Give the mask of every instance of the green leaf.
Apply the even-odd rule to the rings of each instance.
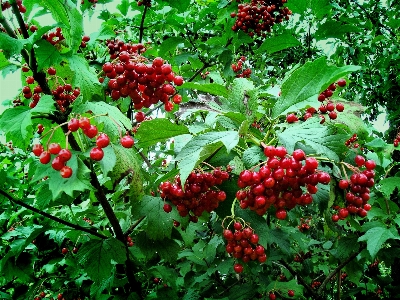
[[[135,209],[139,209],[139,215],[147,216],[147,228],[146,232],[149,238],[153,239],[158,240],[166,238],[171,238],[171,234],[173,225],[173,221],[179,219],[178,213],[175,208],[169,213],[167,213],[163,210],[164,202],[160,197],[152,197],[145,195],[140,203],[140,207],[136,207]]]
[[[184,39],[180,37],[171,37],[163,41],[158,52],[158,55],[162,57],[166,56],[167,55],[173,55],[175,51],[176,52],[178,45],[185,43],[185,39]]]
[[[256,53],[261,53],[266,52],[270,54],[289,48],[294,47],[301,45],[301,43],[294,37],[290,34],[283,34],[270,38],[266,39],[262,44],[256,51]]]
[[[15,146],[20,147],[25,149],[29,142],[29,140],[27,140],[33,136],[32,121],[32,116],[42,113],[50,113],[55,110],[54,102],[51,96],[45,95],[40,100],[35,108],[31,109],[25,106],[21,106],[13,108],[9,108],[2,113],[0,117],[0,127],[6,134],[7,140],[12,140]]]
[[[20,54],[22,49],[23,49],[24,44],[23,40],[17,39],[15,39],[7,35],[6,33],[0,32],[0,48],[4,54],[7,59],[14,55]]]
[[[228,90],[222,85],[214,83],[206,84],[200,84],[192,82],[186,82],[179,88],[184,88],[198,90],[198,91],[208,93],[212,95],[222,96],[227,97],[228,95]]]
[[[118,125],[124,132],[124,128],[130,130],[132,127],[130,120],[116,107],[111,105],[104,102],[84,102],[77,105],[73,107],[73,112],[77,114],[82,114],[90,111],[95,115],[102,115],[95,118],[98,123],[103,125],[103,132],[107,133],[111,140],[119,140],[119,136]]]
[[[346,33],[357,32],[362,32],[363,30],[355,25],[343,24],[334,20],[327,20],[326,22],[319,26],[314,36],[317,40],[321,40],[331,38],[342,38]]]
[[[107,176],[108,173],[113,170],[113,169],[116,164],[116,158],[117,160],[114,150],[114,144],[110,144],[112,145],[104,148],[103,149],[104,153],[104,157],[103,158],[99,163],[101,168],[104,175],[105,176]]]
[[[395,189],[400,187],[400,177],[388,177],[390,178],[386,178],[382,179],[379,183],[380,185],[380,189],[385,196],[388,197],[392,194]]]
[[[230,109],[236,112],[239,112],[243,114],[248,114],[248,107],[245,103],[249,100],[245,98],[249,96],[248,92],[254,89],[254,84],[247,79],[243,78],[236,78],[233,82],[232,86],[229,92],[229,94],[226,98],[227,98],[228,105]]]
[[[298,142],[303,142],[312,147],[318,154],[322,154],[330,159],[338,161],[339,159],[338,153],[344,152],[346,150],[344,143],[347,138],[347,135],[334,134],[333,130],[326,126],[320,124],[320,119],[317,117],[313,117],[304,122],[290,125],[282,132],[278,132],[277,134],[280,141],[287,149],[288,153],[292,153],[295,148],[295,144]]]
[[[75,53],[78,48],[79,48],[81,41],[80,37],[82,36],[83,28],[83,19],[81,13],[77,9],[75,4],[70,0],[43,0],[39,3],[47,8],[52,13],[52,17],[58,22],[62,23],[67,30],[63,30],[63,34],[66,38],[67,42],[71,49],[71,53]]]
[[[122,2],[116,6],[119,11],[120,11],[123,16],[126,16],[128,12],[130,4],[129,6],[129,0],[122,0]]]
[[[124,244],[114,238],[110,238],[105,240],[101,240],[93,239],[83,244],[77,255],[78,261],[84,268],[90,278],[98,284],[109,277],[114,268],[114,264],[117,263],[123,264],[126,260],[126,253]]]
[[[168,0],[165,2],[169,3],[170,6],[177,9],[177,10],[181,12],[185,12],[186,11],[190,4],[190,0]]]
[[[68,161],[67,165],[71,167],[73,171],[71,178],[62,178],[59,171],[54,170],[47,165],[38,164],[34,177],[34,181],[43,178],[43,173],[50,177],[45,181],[48,183],[49,189],[52,193],[53,199],[54,200],[61,196],[63,192],[72,197],[73,197],[75,191],[83,191],[92,189],[89,178],[88,174],[90,171],[82,161],[76,155],[72,155],[71,159]]]
[[[59,64],[62,60],[61,56],[57,49],[57,48],[52,45],[47,41],[42,39],[43,40],[38,41],[37,43],[37,47],[34,48],[38,64],[38,69],[41,70],[45,68]]]
[[[351,65],[340,67],[332,66],[328,65],[325,57],[321,57],[313,62],[308,62],[301,67],[297,69],[282,83],[281,96],[272,109],[272,116],[275,118],[281,115],[301,109],[308,105],[315,107],[319,107],[320,104],[317,99],[318,95],[332,83],[352,72],[354,72],[360,69],[360,67]]]
[[[238,132],[234,131],[223,131],[221,132],[210,132],[194,137],[182,148],[181,152],[177,155],[176,159],[178,162],[178,167],[180,170],[180,177],[183,186],[191,171],[196,167],[199,163],[207,158],[217,150],[223,146],[225,146],[228,153],[236,146],[239,141],[239,137]]]
[[[265,156],[263,152],[260,147],[254,146],[253,147],[246,149],[243,154],[242,159],[246,168],[248,168],[248,169],[258,164],[260,161],[265,160]]]
[[[153,240],[149,238],[145,232],[142,232],[137,235],[136,240],[135,246],[139,247],[148,260],[155,256],[155,254],[159,254],[161,258],[165,259],[169,263],[175,264],[178,257],[178,254],[181,249],[177,242],[171,239]]]
[[[0,52],[0,70],[1,70],[11,65],[12,64],[8,61],[3,52]],[[3,73],[3,77],[5,77],[4,75]],[[1,49],[1,45],[0,47]]]
[[[135,136],[138,140],[138,146],[142,148],[146,148],[159,142],[163,142],[167,140],[172,137],[180,135],[190,133],[187,127],[183,125],[178,125],[174,123],[167,119],[161,118],[156,119],[150,120],[142,122]]]
[[[101,86],[94,71],[91,70],[87,61],[83,57],[76,55],[66,56],[64,58],[68,62],[70,69],[74,72],[73,85],[80,88],[81,94],[84,100],[85,101],[89,101],[93,99],[95,95],[102,96],[102,91]]]
[[[291,9],[293,13],[298,13],[302,15],[306,15],[304,14],[307,9],[310,9],[313,14],[320,18],[325,15],[330,13],[332,6],[331,8],[330,1],[328,0],[303,0],[301,1],[296,1],[292,3],[291,1],[290,5],[290,9]]]
[[[367,243],[367,249],[369,252],[372,258],[375,258],[377,253],[381,248],[384,243],[389,239],[400,239],[397,235],[397,237],[388,229],[384,227],[376,227],[369,229],[365,234],[358,239],[358,241],[366,241]]]

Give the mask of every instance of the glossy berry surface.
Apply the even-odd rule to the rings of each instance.
[[[105,148],[106,147],[110,144],[110,140],[107,134],[103,133],[101,133],[96,139],[96,143],[97,147],[101,148]]]
[[[93,148],[90,152],[90,158],[93,160],[98,161],[102,160],[104,156],[104,151],[100,148],[97,147]]]
[[[121,145],[125,148],[132,148],[134,144],[134,140],[131,136],[127,135],[123,137],[120,140]]]

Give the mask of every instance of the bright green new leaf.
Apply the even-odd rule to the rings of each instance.
[[[164,142],[170,138],[176,136],[189,133],[189,131],[187,127],[183,125],[178,125],[174,123],[167,119],[156,118],[156,119],[142,122],[135,136],[138,140],[138,146],[142,148],[146,148],[159,142]]]
[[[340,134],[336,134],[328,127],[320,124],[320,119],[317,117],[313,117],[304,122],[290,125],[282,132],[278,132],[277,134],[280,141],[287,149],[288,153],[292,153],[295,148],[295,144],[298,142],[302,142],[312,147],[317,153],[325,156],[330,159],[338,161],[339,159],[338,153],[346,150],[344,143],[347,137],[346,135]]]
[[[52,45],[47,41],[42,39],[43,40],[38,41],[37,43],[37,47],[33,48],[35,49],[35,53],[37,60],[38,65],[38,69],[41,70],[45,68],[59,64],[62,60],[61,56],[58,50]]]
[[[99,162],[101,168],[104,175],[105,176],[107,176],[108,173],[113,170],[113,169],[116,164],[116,160],[117,160],[114,149],[113,144],[107,147],[103,148],[104,155],[103,159]]]
[[[119,11],[120,11],[123,16],[126,16],[128,12],[129,8],[129,0],[122,0],[121,3],[116,6]]]
[[[325,57],[322,57],[312,62],[308,62],[301,67],[295,70],[284,82],[281,89],[281,96],[277,101],[272,110],[272,117],[276,118],[280,115],[284,115],[290,112],[294,112],[305,107],[307,105],[315,107],[319,107],[320,104],[317,99],[318,95],[332,83],[352,72],[355,72],[361,68],[357,66],[349,66],[339,67],[328,65],[327,61]]]
[[[293,35],[289,34],[283,34],[266,39],[262,44],[257,50],[256,53],[259,53],[266,52],[270,54],[289,48],[294,47],[301,45],[301,44]]]
[[[98,283],[109,277],[114,267],[115,263],[123,264],[126,260],[126,253],[124,244],[114,238],[108,238],[110,239],[102,240],[92,239],[82,245],[77,255],[78,261],[84,268],[88,275],[93,281]]]
[[[345,24],[341,24],[341,23],[334,20],[329,20],[319,26],[314,36],[317,40],[321,40],[331,38],[341,38],[347,33],[355,32],[359,32],[363,31],[362,29],[354,25]]]
[[[384,243],[389,239],[400,239],[397,235],[397,237],[388,229],[384,227],[376,227],[369,229],[365,234],[358,239],[358,241],[366,241],[367,243],[367,249],[369,252],[372,258],[375,258],[377,253],[381,248]]]
[[[239,136],[237,131],[223,131],[221,132],[209,132],[192,138],[182,149],[176,157],[176,161],[178,161],[178,167],[180,171],[180,177],[183,186],[191,171],[201,162],[207,158],[224,145],[228,153],[236,146],[239,141]]]
[[[292,11],[292,12],[297,13],[304,15],[307,9],[310,9],[313,14],[319,18],[323,17],[325,15],[330,14],[331,8],[330,1],[328,0],[303,0],[301,1],[296,1],[290,2],[290,6],[289,6]]]
[[[226,97],[228,96],[228,90],[222,85],[214,83],[205,84],[201,84],[190,82],[185,82],[180,88],[194,89],[195,90],[202,92],[208,93],[214,95]]]
[[[5,56],[8,59],[12,56],[20,53],[23,48],[24,44],[24,41],[20,39],[15,39],[7,35],[6,33],[0,32],[0,49],[2,49]]]
[[[159,49],[158,54],[159,55],[162,57],[166,56],[164,55],[168,55],[170,56],[174,54],[174,52],[176,52],[178,45],[185,43],[185,39],[184,39],[180,37],[171,37],[165,40],[164,40]]]

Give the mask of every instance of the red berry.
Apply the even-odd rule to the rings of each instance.
[[[177,86],[181,86],[184,82],[184,80],[182,76],[175,76],[173,82],[174,80],[174,84]]]
[[[292,113],[293,114],[288,114],[286,117],[286,121],[289,123],[293,123],[297,121],[298,121],[298,119],[296,115]]]
[[[343,112],[345,108],[343,104],[341,103],[337,103],[336,106],[336,110],[339,112]]]
[[[360,155],[356,155],[355,159],[355,163],[356,163],[358,167],[362,167],[365,163],[365,159],[364,157]]]
[[[59,171],[64,167],[65,163],[59,156],[57,156],[53,159],[52,164],[52,168],[55,170]]]
[[[163,207],[163,208],[166,213],[170,213],[172,210],[172,206],[170,204],[166,203],[165,203]]]
[[[164,107],[165,111],[169,112],[173,110],[174,104],[172,102],[168,101],[166,103],[165,101]]]
[[[100,148],[104,148],[108,146],[110,142],[110,140],[107,134],[103,133],[102,133],[97,137],[96,141],[96,145]]]
[[[40,154],[39,159],[42,164],[46,164],[50,162],[51,158],[51,154],[49,152],[45,151],[44,151]]]
[[[83,130],[84,134],[89,138],[93,138],[98,134],[98,130],[96,126],[94,125],[90,125],[89,128]]]
[[[42,298],[45,298],[46,295],[44,291],[43,291],[38,295]]]
[[[48,148],[49,153],[52,154],[56,155],[57,154],[61,151],[61,146],[57,143],[51,143]]]
[[[281,220],[282,220],[286,219],[287,215],[287,213],[285,209],[281,208],[279,208],[276,212],[276,217]]]
[[[68,123],[68,130],[71,130],[69,131],[73,132],[77,131],[80,127],[80,123],[76,118],[72,118]]]
[[[79,126],[82,130],[89,129],[90,125],[91,125],[90,123],[90,119],[89,119],[86,117],[81,117],[79,120]]]
[[[365,211],[370,211],[371,207],[371,205],[367,203],[366,205],[365,203],[363,207]]]
[[[44,150],[43,146],[40,144],[34,144],[32,148],[32,152],[33,152],[35,156],[39,157],[42,153]]]
[[[243,272],[243,266],[241,264],[237,263],[234,265],[234,271],[237,273],[239,273]]]
[[[343,79],[339,79],[337,82],[338,86],[342,87],[346,86],[346,80],[342,78]]]
[[[35,80],[34,81],[34,77],[30,76],[29,75],[26,79],[26,83],[29,84],[33,84]]]
[[[234,235],[231,230],[227,229],[226,228],[223,232],[223,235],[225,239],[229,241],[234,239]]]
[[[104,156],[104,151],[100,148],[97,147],[93,148],[90,152],[90,158],[96,161],[101,161]]]
[[[72,251],[75,255],[77,253],[79,249],[76,247],[74,247]]]
[[[72,169],[68,166],[64,166],[60,171],[61,176],[64,178],[70,178],[72,175]]]
[[[337,117],[337,113],[334,111],[330,111],[328,114],[328,115],[331,120],[335,120]]]
[[[344,219],[348,216],[349,213],[347,209],[345,208],[343,208],[339,210],[338,214],[339,218],[343,220]]]
[[[270,293],[269,295],[269,299],[271,300],[275,300],[276,299],[276,295],[274,293]]]
[[[234,225],[234,229],[238,231],[240,231],[242,228],[242,224],[239,222],[235,222]]]
[[[340,218],[339,217],[337,214],[333,214],[335,215],[332,215],[332,221],[334,222],[338,222]]]
[[[120,139],[120,142],[123,147],[128,148],[132,148],[134,144],[134,140],[131,136],[127,135],[126,135]]]
[[[345,179],[339,181],[339,188],[342,189],[347,189],[349,187],[349,183],[348,180],[343,180]]]
[[[137,112],[135,115],[135,118],[138,123],[144,121],[145,117],[145,114],[144,113],[140,111],[141,112]]]
[[[68,249],[66,248],[62,248],[62,252],[61,250],[62,254],[64,254],[64,255],[68,253]]]
[[[326,98],[324,94],[322,92],[318,97],[318,101],[323,102],[325,99]]]
[[[288,296],[290,297],[294,297],[295,294],[293,290],[289,290],[288,292]]]
[[[72,156],[71,152],[67,149],[61,149],[59,153],[58,154],[58,155],[63,162],[67,162]]]
[[[367,160],[365,163],[365,167],[369,170],[371,170],[375,169],[376,165],[375,161],[371,160]]]
[[[297,161],[300,161],[305,159],[305,152],[301,149],[297,149],[295,150],[294,150],[292,154],[293,158]]]
[[[56,69],[54,67],[50,67],[47,71],[49,75],[55,75],[56,73]]]
[[[326,107],[327,111],[331,112],[335,110],[335,105],[331,102],[330,101],[327,105],[326,103]]]
[[[178,94],[176,94],[173,98],[173,102],[176,104],[180,104],[182,101],[182,96]]]
[[[62,300],[63,296],[60,292],[57,296],[57,298],[58,300]]]

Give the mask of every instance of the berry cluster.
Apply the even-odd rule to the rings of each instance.
[[[138,54],[140,54],[146,51],[146,49],[143,44],[137,44],[125,43],[125,42],[121,40],[116,39],[114,40],[106,40],[107,47],[110,55],[110,59],[116,59],[120,53],[121,52],[127,52],[131,55]]]
[[[128,247],[133,247],[134,245],[134,243],[131,237],[129,236],[126,237],[126,242]]]
[[[27,12],[26,11],[26,7],[22,4],[22,0],[16,0],[16,3],[20,12],[23,13]],[[9,1],[4,1],[1,5],[2,11],[4,11],[10,8],[11,8],[11,3],[10,5]]]
[[[224,229],[223,234],[224,238],[227,240],[226,251],[227,253],[232,255],[235,259],[241,259],[245,264],[251,260],[257,260],[261,263],[264,263],[267,259],[264,247],[258,244],[259,236],[255,234],[253,229],[249,227],[243,227],[240,222],[235,222],[234,227],[235,231],[233,232],[228,229]],[[235,272],[240,273],[243,271],[243,266],[240,264],[235,264],[234,268]]]
[[[137,2],[138,6],[142,6],[142,5],[144,6],[151,7],[151,0],[140,0]]]
[[[322,283],[319,281],[313,281],[311,284],[311,288],[316,289],[318,289],[321,285]]]
[[[86,43],[90,41],[90,37],[85,35],[85,36],[82,37],[82,39],[80,47],[82,48],[86,48]]]
[[[255,210],[258,215],[264,215],[271,205],[276,207],[276,217],[279,219],[285,219],[287,215],[285,208],[291,209],[298,205],[306,205],[312,203],[312,195],[318,191],[317,183],[326,184],[330,183],[330,174],[317,170],[318,166],[318,161],[312,157],[307,157],[303,150],[299,149],[295,150],[291,156],[288,155],[285,147],[265,146],[264,153],[268,159],[257,171],[244,170],[239,174],[238,185],[241,190],[236,193],[236,197],[240,202],[241,209],[249,208]],[[306,188],[307,192],[303,192],[302,187]]]
[[[393,142],[394,147],[398,147],[400,140],[400,132],[398,133],[397,133],[396,137]]]
[[[237,73],[236,76],[238,78],[249,78],[251,73],[251,69],[248,68],[242,71],[243,66],[243,62],[246,61],[246,57],[242,55],[236,64],[232,64],[231,67],[234,72]]]
[[[325,115],[327,112],[329,119],[333,120],[337,118],[337,112],[344,112],[344,105],[339,102],[335,104],[329,99],[333,94],[336,89],[336,84],[340,87],[345,87],[346,83],[345,79],[340,79],[335,83],[330,84],[329,87],[318,96],[318,101],[322,103],[318,109],[319,116],[321,120],[320,122],[322,125],[325,121]],[[307,108],[305,114],[301,117],[304,121],[312,117],[317,112],[317,108],[311,107]],[[289,123],[293,123],[298,121],[300,119],[293,113],[286,115],[286,121]]]
[[[97,0],[88,0],[88,2],[93,4],[93,7],[95,7],[97,2],[99,1]],[[85,0],[81,0],[81,1],[82,6],[85,2]]]
[[[267,1],[259,0],[253,0],[249,3],[242,3],[238,4],[238,12],[232,12],[230,17],[234,18],[237,17],[235,23],[232,27],[232,31],[238,31],[239,29],[247,33],[252,37],[255,35],[264,37],[267,35],[263,32],[271,32],[271,29],[275,23],[280,23],[285,20],[289,20],[289,16],[293,13],[286,7],[282,5],[288,1],[286,0],[271,0]]]
[[[301,232],[308,231],[310,228],[311,217],[306,218],[308,219],[301,218],[300,221],[300,225],[298,227]]]
[[[168,181],[161,183],[159,188],[163,199],[171,201],[173,205],[175,205],[180,215],[183,217],[190,215],[190,221],[197,222],[197,218],[205,211],[210,212],[214,210],[219,206],[219,202],[226,200],[226,193],[221,190],[217,190],[212,187],[220,185],[229,178],[229,173],[218,168],[217,168],[210,172],[205,172],[196,170],[192,171],[188,177],[183,190],[182,187],[180,177],[176,175],[174,182],[172,183]],[[167,212],[170,212],[173,208],[166,202],[163,209]]]
[[[174,104],[168,100],[176,93],[174,85],[178,86],[182,85],[184,81],[181,76],[176,76],[172,71],[171,65],[164,62],[163,59],[158,57],[153,60],[152,64],[146,64],[146,58],[136,53],[131,53],[128,51],[123,51],[118,54],[118,60],[114,62],[108,62],[103,65],[102,69],[107,77],[110,78],[108,85],[110,92],[111,99],[117,100],[121,97],[130,97],[134,105],[135,109],[139,110],[143,107],[149,108],[152,104],[157,104],[159,101],[163,103],[166,111],[171,111]],[[178,96],[173,98],[175,103],[180,103],[182,98]]]
[[[355,158],[355,162],[358,168],[349,165],[347,165],[354,173],[350,176],[350,180],[343,179],[339,181],[339,188],[348,192],[345,194],[346,204],[346,208],[338,208],[338,213],[333,215],[332,214],[332,219],[335,223],[340,220],[344,220],[349,214],[357,215],[361,217],[365,217],[371,208],[371,205],[367,203],[370,198],[370,189],[374,184],[375,169],[376,165],[375,161],[371,160],[366,161],[364,157],[358,154]],[[364,168],[361,172],[360,168]]]
[[[346,147],[351,148],[359,148],[359,144],[355,142],[358,140],[358,137],[356,133],[354,133],[347,141],[346,139],[345,145]]]
[[[42,39],[44,39],[51,43],[53,46],[59,43],[65,39],[65,38],[62,33],[60,27],[57,27],[55,32],[51,32],[47,34],[43,34],[42,37]]]

